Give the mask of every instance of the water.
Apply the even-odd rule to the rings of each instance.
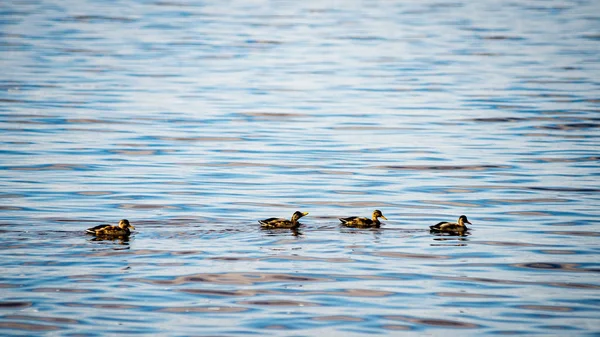
[[[0,142],[0,234],[0,335],[65,335],[92,336],[109,334],[196,335],[360,336],[365,334],[484,335],[508,334],[597,335],[600,330],[599,195],[600,7],[596,1],[452,2],[409,2],[235,1],[227,2],[115,1],[28,1],[1,5]],[[125,217],[138,229],[129,241],[95,241],[82,230],[103,223],[116,223]],[[338,216],[367,216],[377,208],[389,219],[378,231],[339,228]],[[474,224],[469,236],[432,236],[427,227],[443,220],[453,220],[465,213]],[[300,231],[259,229],[257,219],[290,216],[296,210],[311,212]]]

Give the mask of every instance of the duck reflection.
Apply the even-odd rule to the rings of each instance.
[[[460,234],[456,233],[436,233],[431,235],[437,236],[432,239],[438,243],[432,243],[431,246],[456,246],[458,247],[463,246],[467,246],[467,242],[470,240],[466,237],[470,234],[466,232]]]
[[[129,248],[129,244],[130,238],[127,236],[123,236],[121,237],[95,237],[89,240],[91,242],[105,243],[112,242],[120,245],[127,246],[127,250]]]
[[[267,236],[277,236],[290,235],[290,234],[295,237],[300,237],[304,235],[302,231],[297,227],[287,229],[283,228],[275,229],[271,228],[267,228],[261,227],[261,230],[265,232]]]
[[[384,229],[379,227],[361,228],[351,228],[343,226],[339,226],[340,233],[355,235],[367,235],[371,234],[372,235],[374,239],[378,240],[380,239]]]
[[[471,235],[471,232],[467,230],[463,231],[449,232],[431,232],[430,234],[439,238],[434,238],[434,240],[445,240],[438,237],[450,237],[459,239],[461,238],[465,238]]]

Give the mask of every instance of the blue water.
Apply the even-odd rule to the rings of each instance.
[[[218,2],[156,1],[31,1],[0,4],[0,335],[84,336],[117,335],[340,336],[416,334],[421,335],[597,335],[600,331],[600,239],[600,113],[600,3],[596,1],[451,2],[413,1],[240,1]],[[137,229],[129,240],[95,240],[82,231],[102,223],[115,224],[126,217]],[[260,230],[257,220],[272,217],[289,217],[296,209],[309,213],[299,230]],[[454,221],[463,213],[474,223],[468,236],[435,236],[427,228],[440,221]],[[337,217],[367,216],[379,208],[388,219],[380,229],[341,229]]]

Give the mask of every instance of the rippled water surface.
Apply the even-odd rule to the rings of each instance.
[[[232,1],[220,2],[156,1],[32,1],[0,4],[0,295],[0,334],[92,336],[109,334],[200,335],[356,336],[365,334],[482,335],[512,334],[597,335],[600,331],[600,210],[600,113],[600,6],[598,1],[343,1]],[[129,240],[93,240],[83,229],[128,218],[137,229]],[[380,230],[339,228],[338,216],[368,216],[379,208],[388,219]],[[467,214],[474,228],[465,236],[435,236],[427,227],[443,220],[456,220],[460,214]],[[295,210],[310,212],[299,230],[260,230],[257,220],[270,217],[290,217]]]

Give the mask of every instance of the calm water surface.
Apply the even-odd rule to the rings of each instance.
[[[158,1],[30,1],[0,4],[0,65],[0,335],[99,336],[109,334],[196,335],[357,336],[367,334],[474,335],[598,335],[600,328],[600,179],[600,6],[598,1],[344,1],[239,1],[217,2]],[[116,223],[125,217],[138,229],[129,241],[95,241],[82,230],[103,223]],[[389,218],[380,230],[340,229],[337,216],[368,216],[377,207]],[[474,224],[468,237],[434,236],[426,229],[441,220],[453,220],[465,213]],[[295,210],[310,211],[299,231],[259,229],[257,219],[290,216]]]

